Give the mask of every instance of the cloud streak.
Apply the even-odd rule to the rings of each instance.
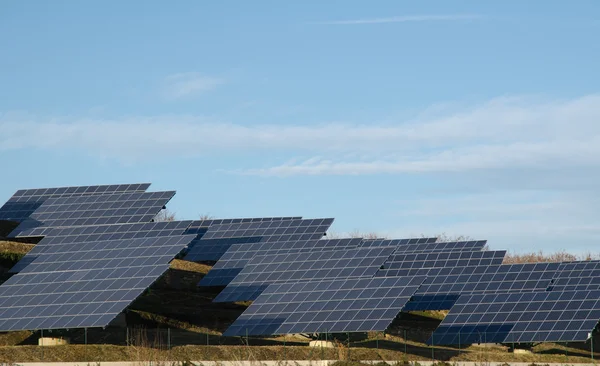
[[[447,15],[411,15],[376,18],[369,18],[346,20],[340,20],[319,22],[316,24],[331,25],[353,25],[376,24],[396,23],[419,22],[446,21],[453,21],[472,20],[481,19],[482,15],[470,14],[449,14]]]
[[[0,115],[0,151],[21,149],[78,150],[89,154],[126,161],[146,159],[158,150],[166,157],[209,155],[238,155],[251,153],[281,156],[278,165],[230,167],[235,173],[267,176],[391,174],[457,172],[511,169],[599,168],[600,161],[600,95],[589,95],[567,100],[543,100],[523,97],[498,98],[456,111],[437,111],[437,115],[383,124],[332,123],[295,125],[277,124],[237,124],[196,116],[131,117],[108,120],[60,118],[42,118],[31,116]]]
[[[212,90],[224,83],[225,81],[219,78],[208,76],[195,72],[190,72],[186,73],[180,73],[171,75],[165,78],[164,85],[164,96],[168,99],[178,99],[192,95],[198,94]]]

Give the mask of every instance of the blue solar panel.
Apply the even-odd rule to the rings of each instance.
[[[596,261],[580,261],[561,263],[559,269],[554,277],[554,281],[549,289],[553,291],[583,291],[600,290],[600,261],[594,260]]]
[[[36,259],[20,273],[15,275],[0,286],[0,331],[92,327],[104,327],[161,275],[168,269],[169,263],[195,236],[183,236],[92,242],[57,246],[65,249]]]
[[[275,255],[291,253],[299,253],[317,251],[347,249],[355,248],[361,243],[362,239],[358,238],[351,238],[347,239],[333,239],[307,240],[280,242],[261,242],[250,244],[240,244],[232,245],[220,258],[203,279],[199,282],[199,286],[225,286],[231,282],[235,277],[254,256],[259,255]]]
[[[314,281],[274,284],[269,285],[264,291],[252,304],[225,332],[224,336],[261,335],[286,334],[295,333],[352,332],[385,331],[425,278],[423,277],[414,277],[412,278],[370,278]]]
[[[250,222],[215,225],[210,226],[200,239],[191,244],[189,252],[186,254],[185,259],[191,261],[216,261],[234,244],[265,242],[306,240],[312,240],[322,238],[333,221],[333,219],[305,219],[301,220],[284,220],[260,222]]]
[[[16,264],[11,268],[10,272],[15,273],[19,272],[38,257],[48,252],[53,252],[63,245],[93,241],[107,241],[149,237],[175,236],[184,234],[191,221],[173,221],[171,222],[141,223],[135,224],[123,224],[96,226],[83,226],[59,228],[44,228],[42,232],[44,238]]]
[[[489,343],[519,343],[542,342],[586,341],[600,318],[600,291],[556,292],[540,292],[512,293],[477,295],[462,295],[428,341],[428,344]]]
[[[215,298],[214,302],[229,302],[253,300],[271,283],[280,282],[311,281],[327,279],[366,277],[372,277],[393,251],[394,247],[376,247],[344,250],[256,256],[249,261],[244,268],[226,288]]]
[[[458,267],[409,270],[408,276],[428,276],[404,310],[408,311],[427,310],[449,310],[460,295],[469,294],[545,291],[551,283],[554,276],[559,267],[559,263],[534,263],[530,264],[495,265],[491,266]],[[380,276],[381,272],[376,275]]]
[[[360,246],[363,247],[392,246],[398,246],[411,245],[426,244],[435,243],[437,239],[433,237],[431,238],[417,238],[395,239],[364,239]]]
[[[383,269],[395,270],[396,276],[404,276],[411,272],[411,269],[429,268],[460,267],[485,266],[502,264],[506,251],[469,251],[465,252],[435,252],[425,253],[393,254],[385,264]]]
[[[18,190],[0,209],[0,220],[16,221],[20,222],[26,219],[49,198],[66,197],[115,193],[132,192],[142,192],[146,191],[150,184],[124,184],[120,185],[109,185],[89,186],[69,187],[49,188]]]
[[[48,199],[26,220],[21,223],[10,235],[15,236],[39,236],[43,230],[39,227],[58,227],[104,225],[131,223],[150,222],[174,195],[175,191],[163,192],[126,193],[102,195],[88,195],[84,196]]]
[[[436,252],[451,251],[455,252],[472,251],[482,251],[488,242],[485,240],[478,240],[476,241],[468,241],[446,242],[441,242],[421,244],[411,244],[399,246],[394,254],[429,252]]]

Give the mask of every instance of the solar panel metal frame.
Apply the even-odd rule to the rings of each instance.
[[[19,237],[40,236],[44,229],[40,227],[90,226],[146,222],[151,222],[175,194],[175,191],[165,191],[163,192],[140,192],[103,195],[93,195],[48,199],[26,220],[21,223],[10,235]]]
[[[297,333],[352,332],[385,331],[425,278],[421,277],[405,278],[393,278],[365,278],[282,283],[271,284],[227,330],[223,336],[268,335]]]
[[[409,274],[401,274],[404,269],[407,273],[412,269],[428,268],[461,267],[499,265],[503,262],[507,250],[501,250],[499,251],[472,251],[456,252],[452,251],[446,252],[440,252],[397,254],[392,255],[388,261],[384,264],[384,269],[389,270],[399,270],[397,276],[403,276]]]
[[[195,241],[190,245],[190,249],[184,259],[191,261],[218,261],[231,245],[235,244],[265,242],[304,240],[312,240],[322,238],[332,223],[334,219],[300,219],[296,220],[286,220],[259,222],[248,222],[232,224],[212,225],[200,239]]]
[[[405,275],[412,276],[420,276],[424,275],[428,277],[404,309],[408,311],[427,310],[447,310],[451,308],[460,295],[474,294],[544,291],[549,287],[560,263],[526,263],[524,264],[506,264],[495,266],[456,267],[446,268],[435,268],[411,270]],[[381,270],[376,276],[382,276]]]
[[[92,186],[85,186],[63,187],[32,189],[18,190],[0,209],[0,220],[4,220],[20,222],[26,219],[46,200],[50,198],[105,194],[112,192],[145,192],[149,187],[150,183],[138,183],[136,184],[104,185]]]
[[[249,244],[235,244],[230,247],[203,278],[198,284],[198,286],[224,286],[228,285],[254,256],[261,255],[276,255],[292,253],[301,253],[306,252],[357,248],[363,239],[360,238],[346,238],[342,239],[327,239],[305,240],[278,242],[261,242]]]
[[[194,237],[193,235],[184,236],[132,239],[81,243],[73,246],[72,250],[38,258],[20,273],[13,276],[0,286],[0,331],[94,327],[105,327],[126,307],[169,268],[169,263]]]
[[[586,341],[600,319],[600,291],[571,291],[567,292],[541,291],[539,292],[510,293],[475,295],[462,295],[426,343],[429,344],[485,343],[516,343]]]
[[[82,242],[97,241],[107,241],[137,238],[170,236],[183,235],[192,221],[172,221],[170,222],[158,222],[127,224],[121,224],[97,226],[82,226],[58,228],[44,228],[42,233],[45,237],[10,269],[8,273],[18,273],[34,260],[38,257],[57,250],[57,246],[73,244],[78,245]]]
[[[482,251],[487,244],[487,240],[474,240],[472,241],[441,242],[421,244],[410,244],[398,246],[395,254],[427,252],[436,252],[453,251],[457,252],[462,251]]]
[[[277,282],[287,282],[364,277],[373,277],[377,271],[393,251],[395,247],[376,247],[372,248],[360,248],[348,250],[327,251],[306,253],[292,253],[288,254],[255,256],[250,261],[244,268],[212,302],[229,302],[254,300],[269,284]]]

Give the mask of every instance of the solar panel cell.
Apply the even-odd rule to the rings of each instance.
[[[160,276],[168,269],[170,260],[186,246],[194,237],[193,235],[184,236],[132,239],[117,241],[86,242],[79,245],[65,245],[61,251],[37,258],[20,273],[15,275],[0,286],[0,330],[50,329],[105,326]]]
[[[351,332],[382,331],[386,329],[424,279],[424,277],[415,277],[411,278],[370,278],[283,283],[271,284],[264,291],[253,303],[227,330],[224,335],[229,336],[284,334],[293,333]]]
[[[58,227],[104,225],[146,222],[150,222],[174,195],[174,191],[167,192],[140,192],[98,195],[92,195],[54,198],[49,198],[12,232],[10,236],[31,236],[35,233],[40,233],[35,228],[42,226],[49,227]]]
[[[429,340],[427,344],[451,344],[479,342],[488,343],[507,343],[585,341],[600,319],[600,291],[583,291],[561,292],[545,292],[472,295],[462,295]]]
[[[394,247],[375,247],[344,250],[256,256],[249,261],[244,268],[226,288],[215,298],[214,302],[225,302],[253,300],[270,284],[276,282],[286,282],[359,277],[372,277],[393,251]]]

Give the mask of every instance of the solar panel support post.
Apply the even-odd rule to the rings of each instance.
[[[460,334],[460,330],[458,333],[458,354],[459,358],[461,354],[461,347]]]
[[[171,348],[171,340],[170,327],[168,327],[167,330],[167,350],[170,350]]]
[[[593,363],[594,361],[594,352],[593,335],[593,329],[592,332],[590,334],[590,338],[591,354],[591,359]]]

